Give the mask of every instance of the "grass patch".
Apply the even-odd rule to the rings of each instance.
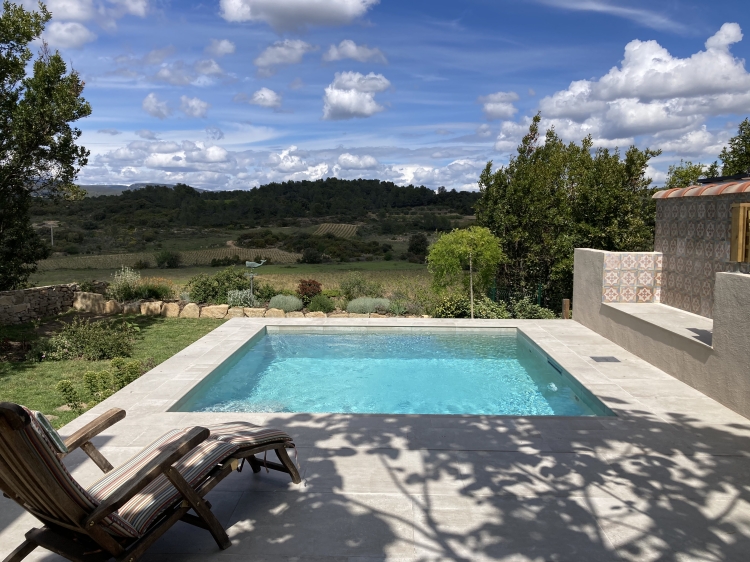
[[[65,404],[64,398],[56,391],[56,384],[63,379],[69,379],[75,384],[82,385],[84,373],[88,371],[101,371],[109,368],[110,361],[67,360],[37,363],[0,361],[0,401],[8,401],[22,404],[30,408],[58,418],[52,421],[55,427],[62,427],[78,415],[74,412],[60,412],[55,409]],[[224,320],[170,318],[139,316],[129,316],[128,321],[136,324],[141,328],[130,358],[144,361],[150,358],[158,365],[222,324]]]

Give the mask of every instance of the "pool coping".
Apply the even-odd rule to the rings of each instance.
[[[383,328],[498,329],[517,329],[545,354],[556,363],[613,412],[616,416],[527,416],[472,414],[441,414],[448,417],[473,418],[515,418],[616,420],[629,417],[634,397],[602,373],[591,359],[603,341],[617,349],[621,365],[627,367],[629,362],[641,366],[646,363],[574,321],[554,320],[499,320],[386,318],[382,319],[236,318],[230,320],[156,367],[128,386],[86,412],[63,429],[65,433],[74,431],[111,407],[123,408],[132,416],[159,414],[170,414],[181,417],[182,423],[194,418],[197,423],[211,413],[220,418],[233,414],[171,411],[173,407],[224,362],[228,360],[248,342],[268,326],[357,328],[378,327]],[[339,414],[346,416],[391,417],[395,414]],[[270,414],[239,413],[260,420]],[[275,417],[293,416],[299,413],[273,413]],[[591,353],[577,349],[591,343]],[[404,416],[425,416],[428,414],[404,414]],[[313,416],[330,414],[309,414]]]

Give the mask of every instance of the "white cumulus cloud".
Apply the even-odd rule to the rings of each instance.
[[[323,118],[327,120],[338,120],[359,117],[369,117],[384,110],[384,107],[378,104],[374,97],[376,93],[384,91],[390,87],[390,83],[383,75],[371,73],[367,75],[356,72],[344,72],[336,74],[333,82],[325,88]]]
[[[53,47],[68,48],[80,48],[85,44],[94,41],[98,36],[82,24],[77,22],[64,22],[54,21],[48,25],[43,35],[44,39]]]
[[[281,95],[268,88],[264,87],[252,94],[248,101],[249,103],[263,107],[270,108],[277,108],[281,106]]]
[[[377,48],[370,48],[366,45],[357,45],[353,40],[344,40],[337,46],[332,44],[328,51],[323,56],[323,60],[328,61],[336,61],[346,59],[352,59],[361,62],[366,62],[387,63],[387,60],[383,53]]]
[[[297,64],[301,62],[304,55],[316,48],[304,41],[296,39],[294,40],[287,39],[285,40],[276,42],[272,45],[268,47],[254,60],[254,64],[258,67],[260,73],[264,75],[269,75],[273,73],[275,66],[284,65]]]
[[[232,41],[225,39],[218,40],[213,38],[210,43],[206,48],[206,52],[216,57],[220,57],[234,53],[236,49],[235,45]]]
[[[190,117],[201,118],[205,117],[210,106],[210,104],[196,97],[194,99],[184,95],[180,99],[181,101],[180,110]]]
[[[173,113],[166,101],[162,101],[157,98],[156,94],[152,92],[148,94],[142,103],[142,109],[152,116],[160,119],[164,119]]]
[[[483,106],[483,110],[487,119],[511,119],[518,109],[512,104],[520,98],[515,92],[498,92],[485,96],[481,96],[477,99]]]
[[[623,61],[598,80],[580,80],[572,82],[569,88],[542,99],[539,106],[543,116],[607,139],[623,138],[674,131],[698,130],[707,118],[728,113],[744,113],[750,111],[750,74],[746,71],[743,60],[733,56],[729,47],[743,38],[740,26],[735,23],[725,23],[719,31],[706,41],[704,50],[685,58],[675,57],[655,41],[634,40],[626,46]]]
[[[374,168],[378,166],[378,160],[370,155],[365,155],[359,156],[348,153],[344,153],[338,156],[337,162],[340,167],[344,169],[352,169],[357,170]]]
[[[240,22],[249,21],[266,23],[279,32],[304,29],[309,26],[329,25],[342,25],[347,24],[364,15],[373,6],[377,4],[380,0],[220,0],[220,15],[226,20],[232,22]]]

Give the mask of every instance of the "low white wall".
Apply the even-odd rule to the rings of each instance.
[[[750,418],[750,275],[735,273],[717,273],[715,282],[713,347],[709,347],[694,339],[683,336],[611,307],[602,304],[602,279],[606,252],[587,249],[575,249],[573,309],[575,320],[671,375],[744,416]]]

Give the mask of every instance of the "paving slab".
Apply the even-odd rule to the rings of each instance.
[[[750,545],[750,422],[573,321],[505,321],[410,319],[314,319],[236,318],[228,322],[60,430],[66,436],[111,407],[124,407],[129,415],[93,441],[116,466],[170,429],[239,420],[282,428],[295,438],[303,484],[293,485],[285,474],[271,471],[233,473],[208,496],[220,521],[227,527],[233,547],[220,552],[208,533],[179,522],[143,558],[148,561],[420,562],[446,560],[522,562],[699,561],[745,562]],[[344,332],[376,326],[413,330],[516,329],[534,342],[538,349],[574,376],[615,413],[616,417],[576,417],[311,414],[305,413],[235,413],[170,411],[185,393],[264,330],[291,326],[331,327]],[[9,500],[0,497],[0,559],[10,552],[38,522]],[[86,487],[102,476],[97,467],[79,451],[65,459],[73,475]],[[51,562],[62,558],[39,550],[25,560]],[[621,363],[597,363],[590,358],[599,355],[615,355]]]

